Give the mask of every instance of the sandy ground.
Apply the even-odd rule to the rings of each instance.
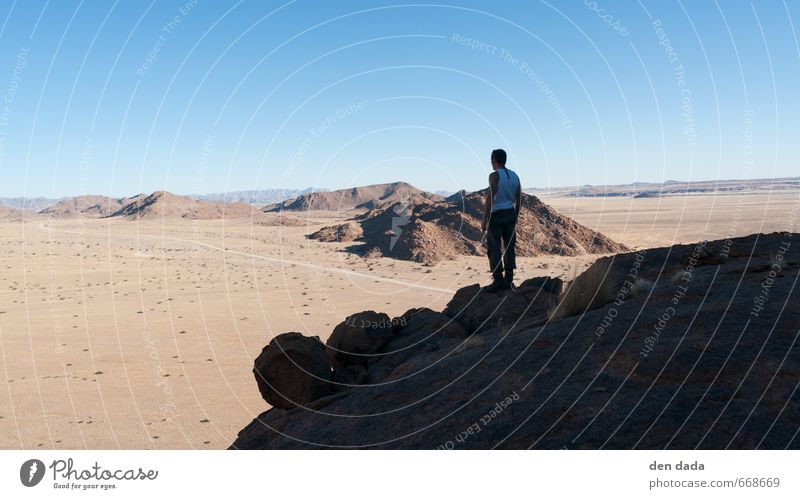
[[[0,237],[4,250],[0,255],[0,377],[0,448],[224,448],[234,439],[236,432],[267,407],[259,396],[251,371],[252,361],[272,336],[289,330],[326,338],[335,325],[351,313],[373,308],[396,316],[413,306],[441,309],[460,286],[488,280],[486,259],[465,257],[430,267],[388,259],[364,259],[342,250],[337,244],[308,241],[304,236],[329,223],[322,219],[332,215],[315,213],[300,227],[270,227],[243,221],[211,221],[43,220],[0,224]],[[691,196],[654,199],[546,198],[547,203],[585,224],[635,248],[785,229],[785,216],[799,201],[797,195]],[[572,276],[594,259],[549,257],[520,259],[519,280],[538,275]]]
[[[396,316],[413,307],[443,308],[456,288],[487,279],[485,258],[465,258],[432,267],[388,259],[364,259],[341,250],[337,244],[310,242],[303,236],[326,224],[312,221],[301,227],[269,227],[253,225],[248,221],[145,222],[72,219],[0,225],[5,250],[0,256],[0,376],[6,389],[0,391],[0,448],[222,448],[230,443],[239,429],[267,407],[258,393],[251,371],[253,360],[272,336],[292,330],[326,339],[335,325],[351,313],[373,308]],[[521,263],[520,276],[563,272],[587,260],[550,257]]]
[[[674,244],[728,238],[728,237],[787,230],[798,232],[800,228],[787,226],[796,218],[788,215],[800,205],[800,192],[788,192],[770,193],[668,196],[657,198],[598,198],[540,197],[543,201],[575,220],[616,240],[636,248],[668,246]]]

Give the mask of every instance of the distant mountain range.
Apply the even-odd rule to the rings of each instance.
[[[202,195],[186,195],[185,198],[216,203],[244,203],[260,207],[270,204],[279,202],[313,192],[327,192],[327,189],[317,189],[309,187],[304,189],[270,189],[213,193]],[[33,212],[41,212],[64,202],[57,210],[62,211],[69,211],[82,212],[86,203],[90,206],[102,200],[112,200],[116,198],[92,195],[55,198],[41,197],[8,197],[0,198],[0,206]],[[134,198],[119,198],[119,200],[132,199]],[[108,216],[112,212],[108,212],[103,215]],[[113,206],[116,201],[110,201]],[[122,206],[118,204],[117,209]]]
[[[568,186],[545,188],[524,188],[525,193],[543,196],[562,197],[633,197],[640,198],[690,194],[742,194],[760,192],[779,192],[800,191],[800,177],[788,177],[771,179],[743,179],[700,181],[682,181],[668,180],[662,183],[637,182],[629,184],[609,185],[596,185]]]
[[[310,187],[303,189],[272,189],[241,191],[236,191],[220,193],[214,193],[203,195],[189,195],[185,197],[199,200],[220,203],[225,203],[240,202],[259,207],[274,203],[277,203],[313,192],[326,192],[328,189],[317,189]]]
[[[65,198],[30,197],[6,197],[4,198],[0,198],[0,206],[28,211],[38,212],[49,207],[54,205]]]
[[[304,189],[269,189],[182,196],[165,193],[176,198],[160,200],[167,203],[175,202],[178,198],[221,205],[245,204],[260,208],[267,212],[273,211],[334,210],[371,209],[381,204],[400,200],[417,199],[440,200],[451,195],[450,191],[439,190],[433,193],[418,189],[405,182],[393,182],[332,191],[308,187]],[[686,182],[671,180],[660,183],[637,182],[632,184],[567,186],[544,188],[524,188],[525,193],[545,197],[622,197],[645,198],[673,195],[696,194],[742,194],[762,192],[789,192],[800,191],[800,176],[771,179],[752,179]],[[4,207],[3,217],[7,219],[14,216],[15,210],[30,213],[41,213],[56,217],[84,216],[107,217],[134,201],[148,196],[141,194],[127,198],[116,198],[94,195],[58,198],[38,197],[10,197],[0,198],[0,207]],[[201,208],[195,215],[208,212]],[[192,208],[184,214],[191,217]]]

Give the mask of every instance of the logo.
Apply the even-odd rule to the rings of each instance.
[[[27,487],[33,487],[39,484],[44,476],[45,470],[45,466],[43,462],[37,459],[31,459],[24,462],[20,469],[20,479],[23,485]]]
[[[408,196],[402,196],[400,202],[391,208],[395,215],[392,217],[391,226],[391,236],[389,250],[392,251],[396,243],[402,235],[404,226],[410,221],[412,211],[410,207],[410,202]]]

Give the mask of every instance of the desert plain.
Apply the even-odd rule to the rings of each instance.
[[[295,212],[296,224],[280,224],[278,213],[222,220],[80,218],[58,218],[30,215],[18,220],[0,222],[0,270],[0,449],[221,449],[231,444],[238,431],[267,407],[256,388],[251,368],[255,357],[273,336],[293,330],[325,340],[335,325],[351,314],[372,308],[396,316],[415,306],[441,310],[459,288],[476,282],[489,283],[486,257],[460,256],[431,265],[382,257],[363,257],[346,250],[345,244],[313,241],[305,236],[338,221],[343,215],[334,211]],[[800,196],[794,191],[774,193],[766,190],[741,194],[687,194],[658,197],[582,197],[538,195],[542,200],[566,216],[633,249],[798,229],[788,214],[797,213]],[[592,263],[599,255],[572,256],[519,257],[518,281],[537,276],[572,277]]]

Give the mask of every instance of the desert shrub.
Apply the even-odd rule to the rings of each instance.
[[[675,269],[673,274],[670,280],[672,284],[677,284],[683,280],[687,274],[686,270],[683,268],[679,267]]]
[[[647,279],[639,278],[633,284],[630,291],[631,295],[635,297],[648,294],[652,290],[654,286],[654,282]]]
[[[460,344],[456,347],[455,352],[460,353],[475,348],[482,347],[485,342],[482,338],[475,334],[473,334],[467,338]]]
[[[601,258],[582,273],[567,282],[557,304],[550,312],[550,318],[555,319],[576,315],[602,306],[612,300],[619,283],[612,276],[612,260],[608,258]]]

